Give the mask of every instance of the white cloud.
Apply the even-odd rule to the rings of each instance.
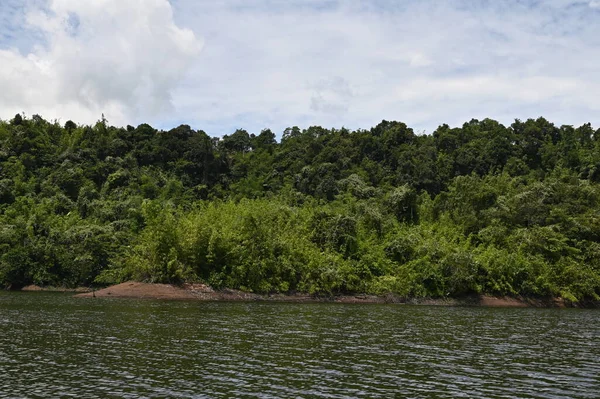
[[[420,53],[416,53],[409,56],[409,64],[414,67],[419,67],[428,66],[432,64],[432,61],[426,56]]]
[[[352,92],[347,81],[340,77],[333,77],[329,79],[323,79],[312,86],[313,94],[311,98],[311,110],[318,112],[337,114],[344,114],[348,109],[348,105],[352,97]]]
[[[305,0],[170,0],[89,0],[56,0],[49,4],[55,15],[31,12],[28,20],[42,28],[47,42],[25,53],[6,49],[0,53],[0,86],[9,88],[0,93],[0,117],[10,117],[16,110],[84,121],[96,120],[103,111],[113,123],[133,123],[145,121],[165,128],[184,122],[218,136],[240,127],[256,132],[267,126],[280,133],[286,126],[319,124],[328,127],[369,128],[383,119],[401,120],[418,130],[433,131],[440,123],[459,124],[472,118],[492,117],[506,124],[517,118],[544,116],[557,123],[578,124],[590,121],[600,128],[600,76],[596,73],[600,60],[600,27],[596,1],[547,0],[543,2],[463,0],[445,2],[434,0],[413,1]],[[204,47],[198,56],[200,38],[204,39]]]
[[[178,19],[184,24],[197,26],[197,33],[206,37],[206,48],[193,69],[192,78],[176,90],[179,120],[192,120],[193,124],[214,134],[222,134],[242,126],[254,131],[268,126],[279,132],[287,126],[317,124],[336,127],[367,128],[384,119],[402,120],[419,130],[433,131],[440,123],[460,124],[473,118],[493,117],[507,124],[518,118],[544,116],[558,123],[578,124],[589,121],[600,126],[600,99],[592,94],[600,85],[595,68],[600,62],[600,26],[585,4],[564,0],[531,3],[515,1],[501,2],[452,1],[378,2],[339,1],[321,8],[304,1],[213,2],[179,1],[176,5]]]
[[[54,0],[47,5],[48,9],[31,9],[26,16],[27,23],[40,31],[46,43],[37,45],[26,55],[13,48],[0,51],[0,107],[5,117],[21,111],[39,113],[48,118],[72,119],[89,123],[98,119],[103,112],[111,122],[123,124],[135,119],[154,116],[171,110],[171,91],[201,49],[201,43],[191,30],[182,29],[175,25],[170,4],[165,0],[100,0],[90,1],[68,0]]]

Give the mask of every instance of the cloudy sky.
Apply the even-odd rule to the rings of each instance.
[[[0,118],[8,119],[20,112],[82,123],[94,123],[103,113],[112,125],[148,123],[164,129],[185,123],[215,136],[230,133],[241,127],[255,133],[268,126],[279,134],[285,127],[319,125],[327,127],[369,128],[383,119],[404,121],[418,132],[431,132],[442,122],[455,126],[474,118],[491,117],[509,125],[515,119],[543,116],[556,123],[577,125],[588,122],[600,128],[600,0],[573,1],[567,0],[396,0],[219,0],[0,0]]]

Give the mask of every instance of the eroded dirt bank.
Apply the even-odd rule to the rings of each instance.
[[[20,291],[31,292],[42,292],[40,291],[47,292],[69,292],[80,293],[91,292],[93,289],[86,287],[71,288],[61,287],[41,287],[37,285],[29,285],[20,289]]]
[[[496,307],[564,307],[574,306],[559,298],[549,299],[541,299],[485,296],[474,296],[462,298],[430,299],[423,299],[419,298],[409,299],[402,298],[392,295],[381,296],[365,295],[348,295],[329,297],[319,297],[302,294],[285,295],[281,294],[271,295],[261,295],[228,289],[222,290],[215,290],[204,284],[185,284],[181,286],[166,284],[152,284],[136,282],[127,282],[91,292],[81,293],[74,296],[84,298],[127,298],[181,300],[221,301],[268,301],[291,302],[327,302],[350,303],[390,303],[443,306],[473,306]],[[598,303],[588,304],[584,306],[597,307]]]

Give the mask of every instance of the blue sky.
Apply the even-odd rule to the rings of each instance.
[[[588,122],[600,128],[600,0],[494,1],[405,1],[227,0],[221,1],[183,0],[1,0],[0,17],[0,118],[9,119],[16,113],[39,114],[49,119],[93,123],[104,113],[110,122],[117,125],[147,123],[166,129],[184,122],[216,136],[233,132],[237,127],[256,132],[268,127],[280,134],[286,127],[318,125],[328,127],[369,128],[383,119],[404,121],[418,132],[430,132],[443,122],[455,126],[474,118],[492,117],[508,125],[515,119],[543,116],[556,123],[577,125]]]

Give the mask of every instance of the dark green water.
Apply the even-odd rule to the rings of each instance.
[[[165,302],[109,299],[75,299],[63,294],[35,293],[0,293],[0,397],[29,398],[225,398],[381,398],[404,397],[527,398],[600,398],[600,312],[595,310],[448,308],[377,305]]]

